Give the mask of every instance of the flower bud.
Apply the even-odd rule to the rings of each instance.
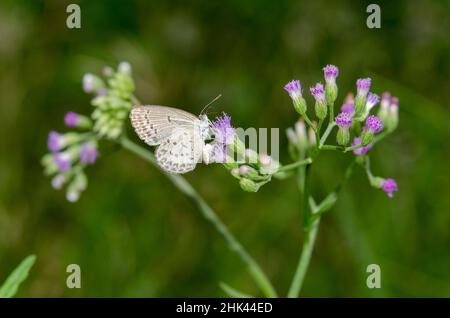
[[[380,103],[380,107],[377,115],[383,123],[385,122],[389,112],[389,108],[391,101],[391,97],[389,92],[384,92],[382,95],[381,101]]]
[[[233,170],[232,168],[230,172],[231,174],[231,175],[237,178],[241,177],[240,176],[239,168],[233,168]]]
[[[369,78],[366,78],[362,79],[358,79],[356,83],[357,87],[357,95],[355,99],[355,117],[360,118],[363,114],[365,110],[366,100],[371,84],[371,79]]]
[[[64,118],[64,122],[67,127],[75,127],[84,128],[88,129],[92,127],[92,123],[91,119],[85,116],[78,114],[74,112],[67,112]]]
[[[131,75],[132,69],[130,63],[123,61],[124,62],[120,62],[118,66],[118,72],[123,73],[129,75]]]
[[[261,174],[266,175],[270,175],[275,174],[278,170],[280,166],[279,162],[270,156],[266,154],[260,154],[259,157],[260,168],[259,170]]]
[[[315,86],[310,89],[312,95],[315,99],[316,100],[315,105],[315,112],[317,117],[321,120],[322,120],[326,117],[327,113],[327,107],[323,85],[321,83],[317,83]]]
[[[255,182],[249,179],[245,178],[241,178],[239,183],[242,189],[243,190],[247,192],[257,192],[259,189],[259,185]]]
[[[345,112],[342,112],[336,116],[335,121],[339,128],[337,135],[337,143],[340,145],[345,145],[349,143],[350,137],[349,128],[352,124],[352,118],[350,114]]]
[[[295,131],[298,137],[299,145],[300,149],[306,149],[308,146],[308,142],[307,138],[306,127],[304,122],[303,119],[300,119],[296,122],[295,127]]]
[[[392,131],[396,129],[398,125],[398,118],[399,120],[398,113],[398,99],[399,98],[393,97],[391,101],[391,103],[389,107],[388,113],[385,120],[386,124],[386,127],[388,131]]]
[[[337,134],[337,143],[340,145],[344,146],[348,144],[350,140],[350,134],[349,129],[341,128],[339,128]]]
[[[380,188],[391,198],[393,197],[393,193],[394,191],[398,191],[398,187],[396,182],[394,179],[388,178],[389,179],[384,179],[382,183],[381,184]]]
[[[258,154],[253,150],[248,148],[244,150],[245,162],[248,163],[257,163],[258,161]]]
[[[51,183],[52,187],[57,190],[61,189],[65,183],[67,181],[65,176],[62,174],[57,174],[52,178]]]
[[[300,115],[304,115],[306,113],[307,107],[305,99],[302,97],[302,93],[301,82],[298,80],[292,80],[291,82],[287,83],[284,87],[284,88],[288,93],[292,100],[295,109]]]
[[[338,76],[339,72],[338,68],[336,66],[332,65],[327,65],[327,66],[323,68],[326,83],[325,87],[326,99],[328,103],[329,104],[333,104],[335,101],[337,97],[338,89],[336,83],[336,77]]]
[[[95,75],[88,73],[83,76],[82,82],[83,84],[83,90],[87,93],[94,93],[98,91],[99,89],[104,88],[105,84],[101,78]]]
[[[310,127],[308,130],[308,137],[309,147],[315,147],[316,143],[317,143],[316,136],[316,135],[313,129]]]
[[[379,96],[373,93],[369,92],[367,95],[365,109],[363,115],[359,118],[357,119],[361,121],[366,119],[369,115],[372,108],[377,105],[380,99],[379,100]]]

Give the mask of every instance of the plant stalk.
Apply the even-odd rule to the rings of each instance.
[[[247,265],[247,269],[257,285],[266,297],[277,297],[277,294],[273,286],[268,278],[261,268],[229,230],[216,214],[214,211],[198,193],[185,178],[179,175],[168,173],[160,169],[152,152],[138,145],[130,140],[126,137],[122,137],[120,143],[124,148],[141,157],[149,162],[163,172],[181,192],[190,197],[198,206],[204,218],[208,220],[226,241],[230,249],[237,254],[242,261]]]

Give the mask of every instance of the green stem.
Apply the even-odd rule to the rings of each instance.
[[[328,125],[325,131],[320,140],[319,147],[320,149],[323,146],[332,130],[336,124],[335,123],[334,121],[331,121]]]
[[[288,293],[289,298],[297,297],[301,289],[303,282],[309,263],[314,245],[315,239],[317,232],[319,222],[316,223],[317,226],[311,227],[308,226],[310,215],[310,197],[309,193],[310,173],[311,173],[310,168],[312,166],[307,166],[305,170],[305,174],[302,180],[304,182],[302,187],[303,193],[303,222],[304,226],[303,227],[305,235],[302,251],[298,265]]]
[[[295,274],[288,292],[288,298],[294,298],[299,296],[310,261],[314,247],[322,214],[333,207],[337,200],[337,195],[354,171],[355,161],[353,161],[346,169],[343,180],[336,186],[335,190],[326,197],[320,204],[316,205],[313,198],[309,195],[308,176],[309,172],[307,170],[306,175],[303,195],[304,211],[310,211],[308,207],[305,206],[305,200],[307,201],[306,205],[312,208],[311,213],[304,213],[308,216],[304,221],[306,222],[304,228],[305,237],[300,257]],[[306,169],[310,169],[308,165]]]
[[[305,113],[302,115],[305,121],[312,130],[313,128],[314,133],[317,133],[317,130],[313,123],[311,121],[306,113]]]
[[[152,152],[136,144],[127,138],[122,136],[120,143],[124,148],[148,161],[162,171],[180,191],[191,198],[196,203],[204,217],[209,221],[228,243],[230,249],[237,254],[246,265],[249,272],[263,293],[267,297],[277,297],[276,291],[264,272],[252,257],[248,253],[219,218],[214,211],[197,192],[183,176],[168,173],[160,169]]]
[[[305,230],[305,236],[302,251],[297,268],[296,272],[287,296],[289,298],[296,298],[299,294],[302,287],[303,283],[310,261],[312,253],[315,243],[319,226],[320,220],[319,218],[306,232]]]
[[[323,150],[331,150],[338,151],[342,151],[345,149],[341,146],[331,145],[322,145],[320,149]]]
[[[307,158],[307,159],[302,160],[286,165],[283,166],[278,169],[278,172],[283,172],[291,170],[297,168],[301,166],[307,165],[312,163],[312,159],[311,158]]]

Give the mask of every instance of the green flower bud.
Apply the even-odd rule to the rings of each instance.
[[[361,142],[363,146],[365,146],[371,143],[373,143],[372,142],[374,138],[374,132],[372,130],[368,130],[367,129],[363,130],[361,138],[362,140]]]
[[[306,113],[307,107],[306,100],[301,96],[300,96],[295,99],[293,99],[293,104],[295,109],[300,115],[304,115]]]
[[[333,104],[335,101],[337,97],[338,92],[338,88],[335,82],[328,82],[327,80],[325,87],[326,101],[327,99],[328,104]]]
[[[316,101],[315,106],[315,112],[317,117],[321,120],[325,119],[325,118],[327,115],[327,110],[328,110],[326,102],[322,100],[318,100],[320,101]]]
[[[364,120],[363,116],[365,111],[366,100],[366,96],[362,95],[357,95],[355,99],[355,111],[354,118],[361,121],[362,120]]]
[[[337,143],[340,145],[344,146],[348,144],[350,139],[350,136],[349,129],[343,128],[339,128],[338,132],[337,133]]]
[[[259,189],[259,185],[253,181],[249,179],[245,178],[241,178],[240,182],[239,182],[242,189],[243,190],[247,192],[257,192]]]

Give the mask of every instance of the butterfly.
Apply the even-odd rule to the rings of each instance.
[[[209,137],[211,132],[211,122],[205,114],[197,116],[183,110],[171,107],[154,105],[134,106],[130,113],[130,119],[133,127],[140,139],[151,146],[157,146],[155,153],[157,162],[161,168],[167,172],[181,174],[194,170],[197,164],[203,157],[207,155],[208,148],[205,142]]]

